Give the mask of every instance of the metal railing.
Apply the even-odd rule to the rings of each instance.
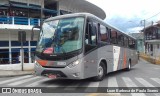
[[[40,25],[40,19],[38,18],[33,18],[21,17],[13,16],[15,17],[11,16],[0,16],[0,24],[6,24],[19,25]]]

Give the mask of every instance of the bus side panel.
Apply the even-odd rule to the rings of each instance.
[[[113,59],[113,49],[112,45],[107,45],[105,46],[104,46],[98,49],[98,55],[99,65],[101,61],[102,60],[106,60],[107,66],[107,73],[114,71],[113,70],[113,61],[112,63]],[[97,64],[97,66],[98,66],[98,65]]]
[[[91,77],[96,76],[97,72],[97,68],[98,58],[98,54],[97,56],[98,52],[97,49],[94,50],[89,53],[86,53],[83,59],[84,65],[84,78],[87,78]]]
[[[123,63],[124,59],[123,61],[124,56],[124,52],[125,48],[121,47],[120,48],[119,59],[118,66],[117,70],[119,70],[123,69],[123,65],[124,61]]]
[[[132,50],[131,53],[131,62],[132,66],[133,66],[138,63],[138,56],[136,52],[136,50]]]
[[[128,67],[129,63],[129,59],[133,58],[131,56],[132,50],[128,48],[126,48],[126,53],[127,51],[126,55],[127,53],[127,63],[125,67],[126,69]]]
[[[100,63],[100,61],[103,60],[101,59],[106,60],[107,64],[107,73],[109,70],[109,72],[113,71],[113,66],[111,62],[112,60],[113,54],[112,49],[113,48],[109,45],[101,47],[100,47],[89,53],[84,56],[84,78],[86,78],[93,77],[98,75],[98,67]]]

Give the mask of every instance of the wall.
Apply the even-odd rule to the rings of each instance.
[[[73,13],[76,13],[76,12],[81,12],[81,10],[77,8],[77,6],[74,6],[72,3],[68,3],[66,2],[67,0],[59,0],[59,10],[65,10],[65,11],[73,12]],[[74,2],[74,0],[72,0]],[[71,1],[71,0],[70,0]]]
[[[8,0],[0,0],[0,4],[8,4]]]
[[[42,7],[44,7],[44,0],[9,0],[12,1],[19,2],[31,4],[40,5],[42,4]]]

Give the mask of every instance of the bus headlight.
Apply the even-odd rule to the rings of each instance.
[[[80,60],[79,59],[70,64],[67,66],[70,68],[74,67],[80,63]]]
[[[34,63],[36,66],[41,67],[40,63],[39,65],[38,63],[35,59]]]

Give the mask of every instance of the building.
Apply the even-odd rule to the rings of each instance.
[[[72,13],[81,12],[88,12],[93,14],[103,19],[106,17],[105,12],[101,9],[95,5],[88,2],[89,1],[81,0],[1,0],[0,3],[0,64],[12,64],[19,63],[19,61],[18,57],[20,54],[21,43],[19,42],[18,41],[18,32],[21,31],[25,31],[26,33],[26,42],[23,43],[24,49],[24,63],[29,63],[33,62],[32,57],[34,54],[38,37],[38,32],[35,33],[35,36],[34,41],[30,41],[31,30],[34,25],[40,25],[40,18],[42,17],[43,19],[56,16],[59,15]],[[42,16],[41,14],[42,11]]]
[[[141,52],[139,53],[144,53],[144,36],[142,32],[140,33],[131,33],[130,35],[137,39],[137,51]]]
[[[153,25],[152,25],[145,28],[146,29],[142,31],[144,31],[145,47],[145,53],[153,57],[154,58],[159,58],[160,56],[160,23],[158,23]]]

